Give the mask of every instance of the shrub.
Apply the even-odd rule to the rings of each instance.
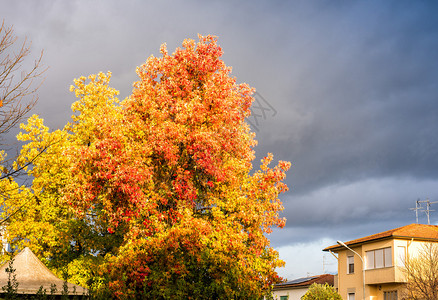
[[[301,300],[342,300],[342,298],[333,286],[331,286],[326,283],[324,285],[320,284],[314,283],[309,288],[305,295],[301,296]]]

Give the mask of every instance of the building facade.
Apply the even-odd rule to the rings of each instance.
[[[1,253],[2,255],[6,253],[4,252],[11,252],[11,248],[10,245],[7,240],[5,233],[6,229],[6,225],[0,225],[0,233],[2,246]]]
[[[289,281],[274,285],[272,292],[273,300],[300,300],[302,296],[306,293],[309,288],[313,283],[324,284],[334,285],[334,275],[328,274],[320,275],[302,278],[297,279]]]
[[[425,243],[438,243],[438,226],[433,225],[416,224],[412,224],[387,231],[331,246],[322,250],[338,253],[338,291],[341,295],[343,299],[352,300],[366,299],[367,300],[393,300],[402,299],[406,281],[403,270],[405,260],[416,255]]]

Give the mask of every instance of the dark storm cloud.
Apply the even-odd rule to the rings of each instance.
[[[308,53],[296,53],[292,55],[298,62],[289,64],[295,68],[295,78],[303,78],[299,84],[291,87],[282,103],[287,109],[279,109],[280,113],[260,140],[278,143],[282,157],[286,157],[296,165],[290,174],[297,192],[312,190],[318,186],[344,180],[352,180],[370,176],[385,176],[404,175],[434,177],[438,169],[438,147],[433,135],[438,124],[437,103],[438,55],[436,51],[438,44],[438,27],[430,24],[433,17],[429,12],[418,13],[403,22],[397,18],[399,13],[405,14],[406,7],[389,7],[386,12],[373,17],[374,24],[369,21],[370,13],[365,11],[363,15],[346,15],[333,16],[333,22],[327,25],[344,38],[329,39],[324,35],[315,37],[319,45],[319,49],[310,49]],[[271,99],[265,92],[265,98]],[[278,136],[270,133],[279,132]]]
[[[408,208],[415,207],[415,202],[419,197],[422,201],[427,198],[438,199],[438,193],[435,187],[438,181],[434,180],[419,181],[413,178],[377,178],[353,182],[346,182],[321,188],[309,193],[298,196],[290,195],[291,198],[285,199],[285,210],[288,214],[288,227],[310,226],[331,227],[350,225],[343,230],[349,231],[351,226],[375,223],[381,221],[394,224],[415,222],[415,213]],[[420,217],[422,222],[426,222],[425,215],[421,212]],[[318,236],[324,237],[324,231],[319,231]],[[436,215],[432,221],[438,221]]]
[[[74,78],[102,71],[113,71],[112,85],[121,91],[121,98],[127,97],[136,78],[135,70],[150,54],[159,55],[159,44],[166,42],[171,53],[186,38],[197,39],[197,33],[218,35],[226,64],[231,66],[238,82],[248,82],[275,109],[276,114],[261,119],[257,131],[258,146],[256,152],[258,159],[272,151],[276,159],[289,160],[293,165],[286,178],[291,190],[282,196],[285,206],[283,214],[288,220],[286,228],[271,235],[272,243],[276,246],[303,244],[316,245],[322,240],[350,239],[414,222],[416,217],[409,209],[417,198],[437,200],[438,196],[434,189],[438,182],[438,143],[436,137],[438,122],[438,22],[435,15],[438,7],[434,2],[394,1],[226,1],[219,2],[189,1],[0,1],[1,13],[19,36],[26,36],[33,41],[33,50],[45,49],[44,61],[49,67],[36,110],[51,128],[62,127],[71,115],[70,106],[75,99],[68,89]]]

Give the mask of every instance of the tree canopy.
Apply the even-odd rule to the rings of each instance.
[[[290,166],[288,162],[279,161],[277,166],[269,167],[273,157],[270,153],[263,159],[259,170],[253,171],[255,138],[245,120],[250,114],[253,89],[245,84],[238,84],[221,58],[222,50],[213,36],[199,36],[199,43],[187,39],[171,56],[163,44],[160,49],[161,57],[150,56],[144,64],[137,68],[138,81],[134,83],[131,96],[120,102],[116,97],[119,92],[109,86],[111,72],[78,78],[71,89],[79,100],[71,106],[75,113],[63,129],[50,132],[37,115],[30,118],[18,138],[25,143],[16,166],[25,166],[39,150],[51,145],[27,171],[33,178],[32,188],[21,192],[34,195],[30,204],[12,217],[8,231],[10,241],[17,246],[28,245],[53,268],[94,289],[95,293],[103,297],[151,299],[185,298],[200,299],[258,299],[275,283],[281,281],[274,268],[284,265],[266,238],[273,226],[283,227],[286,221],[278,215],[283,207],[278,195],[288,189],[283,181]],[[22,204],[24,195],[11,195],[6,206],[6,214]]]

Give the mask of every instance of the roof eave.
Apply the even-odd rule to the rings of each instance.
[[[399,239],[410,240],[433,241],[438,242],[438,238],[431,238],[417,237],[398,235],[390,235],[392,236],[388,236],[377,238],[370,240],[353,243],[344,243],[349,247],[355,247],[360,246],[364,244],[367,244],[379,241],[390,239]],[[337,245],[333,245],[326,248],[322,250],[328,252],[330,251],[337,252],[342,250],[346,250],[344,246]]]

